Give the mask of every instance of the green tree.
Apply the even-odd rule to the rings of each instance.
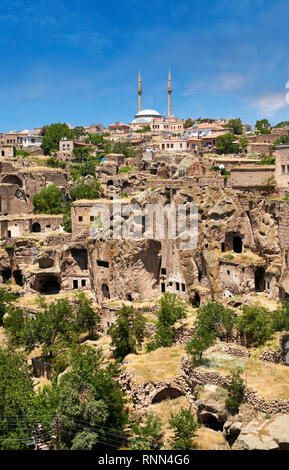
[[[288,127],[289,125],[289,121],[282,121],[278,123],[275,127],[275,128],[279,128]]]
[[[187,344],[185,349],[187,353],[193,358],[194,362],[201,361],[202,357],[204,351],[214,344],[216,337],[215,333],[206,329],[197,328],[194,332],[191,340]]]
[[[0,445],[0,450],[14,450],[27,449],[29,442],[33,441],[33,436],[36,425],[34,402],[35,395],[29,369],[27,365],[27,358],[22,354],[10,348],[0,348],[0,414],[1,418],[0,431],[1,436]],[[27,439],[30,435],[31,439]]]
[[[271,320],[272,330],[275,331],[289,331],[289,300],[287,299],[281,303],[280,307],[271,314]]]
[[[262,344],[270,338],[272,334],[271,321],[269,312],[266,308],[256,304],[254,305],[246,305],[242,307],[242,315],[237,318],[236,322],[237,330],[241,333],[245,335],[247,342],[258,345]]]
[[[113,144],[112,149],[111,148],[112,153],[122,154],[127,158],[132,158],[136,156],[137,152],[133,147],[133,145],[129,142],[117,142]]]
[[[3,318],[6,313],[7,313],[9,307],[14,300],[16,300],[17,296],[16,294],[10,293],[7,289],[3,288],[0,288],[0,326],[4,325],[3,324]]]
[[[127,355],[131,353],[135,353],[137,346],[140,347],[145,337],[145,319],[142,314],[137,311],[136,312],[132,306],[123,305],[121,309],[116,312],[116,322],[108,329],[108,333],[111,337],[111,344],[115,347],[114,356],[119,359],[123,359]]]
[[[38,213],[51,214],[58,214],[63,213],[63,196],[62,192],[60,188],[53,184],[46,188],[42,189],[39,193],[34,196],[33,199],[34,212]]]
[[[261,119],[263,120],[257,120],[255,126],[255,128],[261,132],[261,134],[267,134],[271,132],[271,126],[270,122],[266,119]]]
[[[247,147],[249,142],[247,138],[243,136],[239,137],[239,142],[241,147],[243,151],[246,151]]]
[[[101,193],[101,186],[99,180],[95,178],[90,178],[84,180],[82,179],[77,181],[77,183],[71,188],[70,192],[70,196],[73,201],[80,199],[97,199],[100,197]]]
[[[196,422],[190,406],[190,408],[186,409],[181,407],[180,411],[174,414],[170,413],[169,426],[174,431],[174,435],[170,442],[171,444],[171,448],[175,450],[188,450],[192,448],[192,439],[196,434],[197,429],[201,426]]]
[[[289,136],[287,135],[284,135],[280,136],[280,137],[276,139],[272,147],[273,147],[273,149],[278,145],[288,145],[289,143]]]
[[[65,231],[69,233],[73,232],[72,231],[71,209],[71,201],[67,201],[64,207],[63,213],[63,217],[62,226],[64,230]]]
[[[184,124],[184,128],[189,128],[193,126],[195,122],[196,121],[190,118],[187,118]]]
[[[62,161],[61,161],[54,157],[49,157],[46,161],[46,165],[53,168],[60,168],[64,169],[66,165],[66,163]]]
[[[160,307],[157,313],[156,332],[154,339],[147,346],[148,351],[156,349],[160,347],[167,347],[172,345],[175,338],[175,331],[173,327],[176,322],[186,317],[187,313],[187,308],[186,304],[182,300],[178,298],[176,294],[168,293],[164,293],[160,300]]]
[[[228,133],[227,134],[221,135],[217,138],[216,147],[217,153],[220,154],[239,153],[240,151],[240,147],[238,143],[235,143],[236,139],[236,136],[232,134]]]
[[[198,309],[195,330],[190,341],[186,344],[186,352],[193,357],[194,361],[201,361],[203,352],[214,343],[217,337],[227,341],[231,339],[232,335],[232,331],[235,321],[235,315],[233,311],[227,308],[219,302],[215,301],[209,302]]]
[[[80,136],[85,135],[86,132],[85,131],[84,127],[80,126],[77,126],[72,129],[73,135],[75,139],[79,139]]]
[[[143,133],[150,132],[151,130],[151,129],[150,125],[146,125],[142,127],[142,128],[135,131],[137,133]]]
[[[98,446],[103,448],[103,442],[110,442],[107,427],[120,433],[127,421],[127,416],[124,410],[124,399],[119,385],[116,380],[120,372],[119,368],[113,363],[105,364],[101,350],[86,346],[79,346],[72,351],[71,360],[71,370],[64,375],[59,382],[59,401],[57,412],[61,426],[61,443],[62,449],[92,449]]]
[[[73,149],[73,154],[75,163],[76,162],[83,162],[89,159],[90,156],[93,151],[93,148],[88,146],[80,147],[76,147],[76,145]]]
[[[33,350],[38,344],[42,345],[43,353],[52,357],[54,348],[60,345],[69,346],[77,339],[77,329],[75,322],[75,316],[71,305],[67,299],[60,299],[49,304],[48,305],[44,297],[39,297],[38,301],[40,309],[32,315],[27,316],[25,326],[25,335],[26,349],[29,351]]]
[[[77,307],[75,311],[76,317],[76,329],[80,332],[84,332],[88,331],[90,337],[96,337],[96,332],[99,326],[100,320],[100,316],[98,311],[94,308],[92,304],[93,304],[92,300],[87,297],[84,292],[79,292],[81,293],[76,294],[77,302]]]
[[[163,424],[161,420],[151,411],[150,411],[144,420],[139,418],[132,427],[132,436],[130,439],[130,445],[132,449],[137,450],[159,450],[163,445],[163,434],[162,430]]]
[[[74,135],[72,130],[64,123],[56,123],[48,126],[44,126],[43,131],[43,136],[41,145],[44,155],[49,155],[53,152],[58,151],[59,147],[59,141],[65,137],[69,139],[73,139]]]
[[[232,333],[232,329],[235,321],[234,317],[235,317],[234,311],[225,307],[224,305],[217,301],[209,301],[199,309],[197,313],[196,329],[205,330],[214,333],[216,337],[220,337],[222,339],[230,340]]]
[[[77,181],[80,177],[84,177],[89,175],[95,177],[95,169],[97,162],[98,164],[98,159],[95,157],[91,157],[82,163],[75,163],[71,164],[70,168],[70,172],[72,177],[74,181]]]
[[[274,157],[271,155],[262,154],[260,159],[261,160],[256,163],[259,165],[275,165],[275,157]]]
[[[236,370],[231,371],[229,379],[229,384],[227,388],[228,392],[228,397],[225,402],[226,407],[231,413],[235,414],[239,412],[239,408],[244,396],[245,390],[245,386],[244,381],[241,376],[243,370],[239,369],[234,369]]]
[[[9,340],[9,344],[13,346],[19,346],[25,344],[25,319],[23,310],[19,308],[15,308],[14,306],[10,306],[7,310],[4,320],[4,325],[5,331],[8,335]]]
[[[232,128],[235,135],[241,135],[243,132],[243,126],[242,122],[240,118],[235,118],[237,119],[231,119],[228,124],[227,127]]]

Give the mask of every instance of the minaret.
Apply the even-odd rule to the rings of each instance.
[[[142,93],[141,84],[141,73],[139,69],[138,87],[138,112],[142,111],[141,110],[141,97]]]
[[[172,92],[171,83],[171,75],[170,68],[169,68],[168,85],[168,116],[170,119],[171,115],[171,96]]]

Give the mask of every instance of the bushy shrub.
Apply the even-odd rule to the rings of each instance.
[[[62,192],[60,188],[53,184],[42,190],[37,194],[33,198],[33,203],[35,213],[54,214],[58,214],[63,213],[63,197]]]
[[[240,405],[243,399],[245,390],[244,380],[241,378],[242,370],[240,369],[236,369],[231,371],[229,379],[229,385],[227,389],[228,391],[228,397],[225,402],[226,408],[233,414],[238,413]]]
[[[148,343],[147,348],[148,352],[154,350],[160,347],[166,347],[171,346],[174,340],[175,336],[175,332],[173,328],[174,324],[179,320],[186,317],[187,313],[187,308],[186,304],[182,300],[178,298],[176,294],[168,293],[164,293],[160,300],[160,307],[157,313],[156,333],[154,339]]]

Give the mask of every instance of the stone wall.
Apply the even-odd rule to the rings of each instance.
[[[183,359],[181,366],[182,371],[187,383],[194,387],[197,385],[213,384],[227,389],[229,382],[228,377],[222,375],[216,371],[205,371],[199,368],[194,368],[187,359]],[[289,413],[289,400],[283,399],[278,399],[266,400],[259,396],[257,393],[246,388],[243,401],[253,406],[256,411],[268,414],[273,414],[285,412]]]
[[[275,176],[275,166],[262,166],[264,165],[256,166],[258,165],[250,167],[239,167],[231,169],[230,186],[235,187],[235,186],[240,187],[242,186],[247,187],[259,185],[266,185],[269,178]]]

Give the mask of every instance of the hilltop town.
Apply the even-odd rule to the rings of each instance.
[[[169,414],[192,405],[196,426],[192,447],[200,449],[289,449],[289,371],[287,359],[289,335],[289,231],[289,122],[272,127],[266,119],[258,121],[254,129],[239,118],[176,118],[172,112],[172,86],[169,72],[168,83],[168,111],[165,117],[153,109],[143,109],[141,74],[138,80],[138,111],[129,124],[117,121],[106,128],[101,123],[74,127],[69,124],[53,124],[35,129],[0,133],[0,287],[3,298],[1,314],[1,344],[23,351],[35,393],[57,380],[58,384],[74,365],[68,358],[70,345],[79,344],[102,349],[103,367],[118,361],[121,371],[116,381],[120,391],[129,401],[126,413],[134,423],[153,415],[163,422],[163,448],[170,448]],[[168,226],[172,215],[154,216],[151,231],[145,225],[147,205],[185,207],[185,220],[190,221],[192,206],[197,240],[193,246],[181,245],[189,236],[186,226],[176,237],[170,237]],[[90,311],[90,316],[73,335],[66,332],[69,322],[62,311],[62,325],[49,343],[43,333],[51,328],[46,322],[64,301],[69,314]],[[54,448],[55,443],[42,422],[36,437],[36,448]],[[115,446],[135,447],[137,438],[130,439],[130,426],[119,422],[119,441]],[[120,352],[121,319],[125,319],[129,346]],[[62,442],[63,448],[78,448],[67,435]],[[113,216],[116,203],[122,206],[118,217]],[[173,318],[166,326],[160,312]],[[238,402],[234,393],[234,383],[240,393]],[[41,326],[33,329],[39,315]],[[94,425],[87,418],[91,433]]]

